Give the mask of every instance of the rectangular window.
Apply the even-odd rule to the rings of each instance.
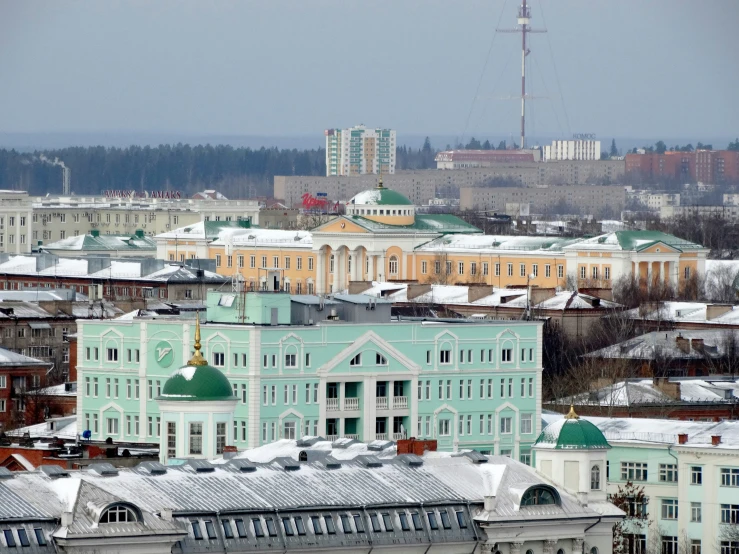
[[[202,423],[196,422],[191,422],[189,425],[189,454],[194,455],[202,455],[202,440],[203,436]]]
[[[450,420],[448,419],[440,419],[439,422],[439,436],[449,436],[450,434]]]
[[[213,352],[213,365],[217,367],[224,367],[225,365],[225,353],[223,352]]]
[[[690,546],[690,554],[701,554],[701,539],[691,539]],[[735,548],[739,550],[739,541],[735,543]],[[723,545],[721,550],[722,554],[723,554]]]
[[[702,466],[691,466],[691,485],[702,485]]]
[[[421,273],[423,274],[427,274],[427,263],[426,261],[422,261],[421,266]]]
[[[512,417],[500,417],[500,434],[512,434]]]
[[[661,499],[661,515],[662,519],[677,519],[678,511],[678,503],[677,499]]]
[[[564,276],[564,266],[562,265],[558,265],[557,268],[557,274],[558,278],[562,279]]]
[[[678,482],[677,464],[659,464],[659,481],[666,482]]]
[[[739,487],[739,468],[721,468],[721,486],[732,487]]]
[[[506,349],[501,349],[501,361],[505,363],[513,362],[512,357],[512,351],[511,347]]]
[[[508,263],[507,266],[507,274],[509,277],[513,276],[513,263]]]
[[[522,263],[520,265],[520,277],[526,277],[526,265]]]
[[[661,554],[678,554],[678,538],[674,536],[661,536]]]
[[[538,277],[538,264],[532,264],[532,273],[534,277]]]
[[[118,360],[118,349],[116,348],[107,348],[107,361],[110,362],[117,362]]]
[[[261,519],[257,518],[252,518],[252,524],[253,530],[255,537],[264,537],[264,533],[261,521]]]
[[[270,393],[271,403],[272,405],[276,405],[276,385],[271,385],[271,390],[270,388],[271,395]]]
[[[646,481],[648,474],[648,468],[646,463],[628,462],[621,462],[621,479],[625,481]]]
[[[605,266],[604,269],[604,279],[606,280],[610,280],[610,268],[609,266]]]
[[[691,502],[691,522],[698,522],[698,523],[702,521],[702,507],[701,503],[697,502]]]
[[[440,350],[439,355],[439,363],[442,364],[450,364],[451,362],[451,350],[447,349],[443,350]]]
[[[546,278],[550,278],[551,276],[551,265],[547,264],[545,264],[545,276]]]
[[[529,378],[528,381],[528,395],[529,397],[533,397],[534,395],[534,388],[533,383],[534,379],[533,378]]]
[[[739,524],[739,504],[720,504],[721,518],[721,523],[726,524],[732,524],[734,525]]]
[[[520,434],[530,434],[533,432],[532,423],[533,422],[532,418],[532,414],[521,414],[520,419],[521,417],[520,424]]]

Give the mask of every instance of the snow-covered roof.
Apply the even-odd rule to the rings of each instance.
[[[159,260],[105,260],[106,267],[100,270],[93,260],[100,260],[96,258],[72,258],[54,257],[53,262],[49,266],[42,269],[38,269],[36,256],[25,255],[12,256],[6,261],[0,264],[0,273],[12,275],[89,278],[93,279],[97,278],[170,282],[189,281],[197,279],[203,279],[207,281],[226,282],[228,278],[204,269],[202,277],[198,277],[194,268],[177,264],[163,262]]]
[[[691,359],[704,360],[708,358],[718,358],[724,355],[729,344],[728,338],[734,337],[734,342],[739,340],[739,332],[730,330],[677,330],[673,331],[654,331],[604,348],[590,353],[585,356],[600,358],[648,360],[673,359]]]
[[[710,448],[718,450],[739,450],[739,421],[705,422],[695,422],[670,419],[602,417],[579,416],[583,419],[591,422],[602,431],[610,443],[631,442],[656,443],[678,445],[678,434],[688,434],[688,441],[684,444],[679,444],[680,448]],[[562,414],[542,413],[543,424],[548,425],[563,418]],[[721,436],[721,442],[716,446],[712,445],[712,436]]]
[[[125,252],[140,252],[142,255],[156,250],[156,243],[152,237],[141,234],[137,235],[117,235],[112,234],[100,235],[95,235],[87,234],[85,235],[73,236],[48,244],[44,244],[40,249],[50,251],[61,250],[71,252],[84,252],[99,251],[114,252],[118,251]]]
[[[50,419],[43,423],[36,424],[15,429],[6,433],[11,436],[22,436],[27,432],[31,438],[47,438],[58,437],[62,439],[77,439],[77,419],[76,415],[72,415]]]
[[[39,366],[48,367],[50,364],[41,360],[23,355],[4,348],[0,348],[0,367],[32,367]]]
[[[527,302],[527,291],[524,287],[519,289],[505,288],[492,288],[492,293],[470,302],[469,297],[470,285],[430,285],[431,290],[408,300],[408,283],[392,282],[381,282],[373,281],[370,288],[362,292],[362,294],[375,297],[382,297],[397,303],[442,304],[449,305],[516,308],[525,309]],[[615,309],[621,307],[620,304],[577,292],[565,291],[554,292],[552,297],[532,305],[532,309],[544,310],[605,309]]]
[[[565,246],[574,243],[578,239],[565,239],[558,237],[518,236],[471,234],[454,234],[441,237],[418,247],[416,251],[427,252],[445,252],[468,253],[472,251],[482,253],[509,253],[515,251],[525,252],[560,253]]]
[[[679,384],[680,398],[676,399],[663,392],[655,383],[653,379],[635,379],[619,381],[601,388],[595,391],[582,393],[562,400],[563,404],[572,403],[579,405],[593,405],[609,407],[615,407],[634,406],[648,404],[661,404],[679,402],[693,402],[697,403],[714,402],[739,402],[739,379],[683,378],[670,378],[669,384]]]
[[[218,234],[218,238],[211,243],[214,246],[230,244],[236,246],[241,246],[286,247],[297,248],[312,249],[313,243],[312,234],[307,231],[253,228],[249,229],[232,229],[224,229]]]
[[[644,304],[643,306],[628,311],[623,314],[630,318],[654,321],[668,321],[678,323],[698,323],[706,325],[739,325],[739,306],[719,305],[700,302],[680,302],[666,301],[656,305]],[[724,312],[708,319],[709,306],[717,307],[717,313]]]

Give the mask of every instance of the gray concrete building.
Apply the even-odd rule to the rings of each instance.
[[[554,161],[545,163],[529,162],[498,163],[493,167],[483,167],[466,169],[397,171],[394,175],[383,175],[383,185],[404,195],[417,205],[427,205],[431,199],[439,197],[446,198],[458,196],[458,191],[464,187],[476,187],[496,179],[510,179],[528,187],[549,185],[578,184],[582,185],[595,183],[618,182],[624,174],[625,164],[624,160],[606,161]],[[357,176],[274,176],[274,197],[281,200],[288,206],[300,204],[305,193],[315,197],[320,193],[330,200],[347,200],[362,191],[376,186],[379,175],[361,175]]]
[[[529,203],[531,213],[546,213],[551,212],[554,206],[563,201],[572,206],[578,207],[582,213],[596,215],[602,213],[604,209],[609,208],[618,213],[624,208],[626,197],[626,191],[624,187],[619,185],[605,186],[583,185],[531,187],[463,187],[460,191],[460,210],[487,210],[505,212],[507,204],[517,204]]]

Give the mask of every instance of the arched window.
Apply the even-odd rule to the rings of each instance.
[[[301,462],[306,462],[308,461],[307,452],[305,451],[300,451],[298,461]]]
[[[122,505],[113,505],[102,512],[98,523],[120,523],[135,522],[139,521],[138,514],[132,508]]]
[[[398,258],[395,256],[391,256],[389,260],[389,273],[392,275],[397,275],[398,271]]]
[[[526,552],[526,554],[534,554],[534,551],[530,549],[529,548]]]
[[[590,554],[599,554],[598,548],[594,546],[593,546],[590,551]]]
[[[528,489],[523,495],[521,501],[521,506],[547,505],[558,504],[560,503],[559,495],[554,488],[542,485],[538,485]]]
[[[590,486],[592,490],[600,490],[601,486],[600,484],[601,482],[600,468],[599,465],[593,465],[591,469],[590,479],[591,481]]]

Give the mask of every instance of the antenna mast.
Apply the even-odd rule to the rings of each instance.
[[[543,33],[547,31],[543,29],[537,30],[532,29],[530,25],[531,15],[531,8],[527,4],[527,0],[523,0],[519,9],[516,29],[497,29],[496,32],[511,33],[520,33],[522,38],[521,93],[521,117],[520,140],[520,148],[524,149],[526,145],[525,120],[525,107],[527,95],[526,92],[526,58],[529,54],[531,50],[527,48],[527,33]]]

